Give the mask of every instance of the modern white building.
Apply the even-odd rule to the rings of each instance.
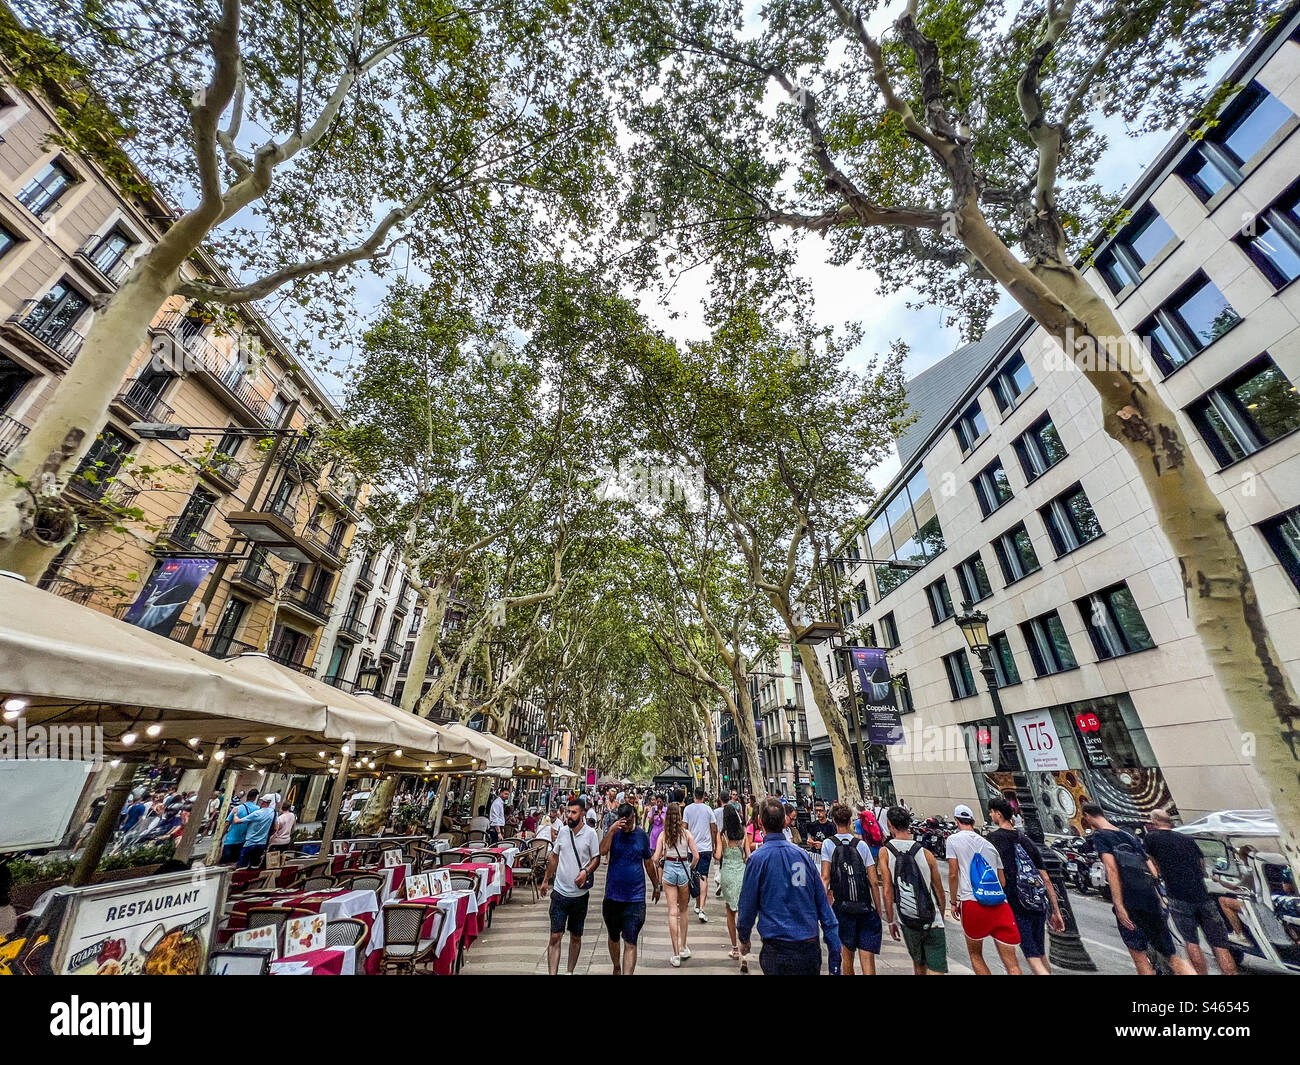
[[[878,786],[928,814],[995,796],[1010,780],[990,773],[953,738],[959,725],[979,729],[993,722],[990,698],[953,617],[966,599],[988,615],[1003,706],[1014,722],[1033,723],[1047,768],[1031,777],[1047,832],[1075,829],[1083,798],[1098,800],[1116,821],[1136,821],[1153,807],[1174,804],[1185,819],[1216,809],[1264,806],[1267,795],[1186,611],[1179,568],[1131,460],[1103,431],[1097,395],[1055,344],[1023,314],[1014,314],[908,383],[909,399],[919,418],[898,443],[902,467],[843,554],[916,565],[908,569],[872,562],[851,567],[851,623],[871,626],[876,644],[888,648],[908,742],[870,752],[889,759]],[[1099,245],[1088,279],[1110,300],[1124,325],[1149,341],[1150,384],[1177,412],[1191,449],[1223,503],[1251,572],[1274,644],[1295,684],[1300,680],[1300,397],[1300,118],[1300,15],[1293,15],[1250,48],[1224,79],[1238,87],[1203,140],[1179,133],[1150,165],[1123,205],[1131,212],[1123,229]],[[834,678],[842,672],[825,644],[818,651]]]

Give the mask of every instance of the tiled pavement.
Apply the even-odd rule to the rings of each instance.
[[[496,908],[492,923],[467,951],[462,975],[547,974],[546,946],[549,934],[549,898],[535,902],[530,887],[516,888],[512,900]],[[693,955],[676,970],[669,963],[671,949],[665,900],[648,906],[646,923],[641,932],[637,974],[739,974],[738,963],[727,957],[730,947],[723,900],[713,895],[717,883],[710,882],[706,911],[710,921],[702,925],[692,912],[686,941]],[[591,896],[579,962],[574,974],[608,974],[612,971],[605,928],[600,916],[605,872],[602,868]],[[876,969],[881,974],[912,974],[911,964],[903,946],[886,938]],[[749,974],[761,975],[757,958],[760,941],[755,934]],[[950,959],[953,973],[969,973],[971,969]],[[561,969],[567,964],[568,935],[562,947]]]

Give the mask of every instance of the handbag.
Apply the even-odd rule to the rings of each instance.
[[[675,859],[687,868],[689,892],[691,898],[699,898],[701,885],[698,869],[686,859],[681,857],[679,843],[674,845]]]

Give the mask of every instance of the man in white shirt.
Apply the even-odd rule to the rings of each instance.
[[[713,810],[704,802],[705,792],[704,787],[697,787],[694,792],[694,801],[684,808],[683,819],[691,832],[699,855],[698,871],[700,877],[699,892],[695,911],[700,923],[708,923],[704,907],[708,896],[708,876],[711,859],[717,845],[718,827]]]
[[[487,815],[487,808],[483,806],[479,806],[477,817],[470,819],[469,828],[472,831],[481,831],[485,833],[489,830],[490,825]]]
[[[945,841],[949,871],[949,883],[953,915],[961,924],[972,966],[977,975],[990,975],[990,970],[983,957],[983,940],[991,936],[1003,965],[1009,975],[1020,975],[1016,949],[1020,942],[1020,933],[1012,910],[1005,897],[1005,874],[1001,857],[993,844],[974,830],[974,812],[965,804],[955,806],[953,817],[959,829]],[[1003,895],[1001,903],[989,904],[976,900],[976,886],[972,880],[971,868],[976,856],[996,873],[997,884]],[[990,879],[981,893],[986,895],[993,886]]]
[[[510,796],[510,787],[502,787],[491,805],[489,814],[488,843],[495,845],[505,836],[505,808]]]
[[[557,832],[554,846],[548,860],[544,880],[538,891],[544,897],[553,883],[555,889],[550,904],[550,937],[548,945],[548,967],[551,975],[558,975],[561,942],[567,926],[570,938],[567,974],[573,974],[579,956],[587,912],[591,878],[600,863],[600,840],[595,830],[586,824],[582,804],[575,798],[566,809],[566,822]]]
[[[719,794],[720,805],[712,810],[716,830],[720,835],[723,830],[725,809],[728,801],[726,794]],[[721,877],[719,876],[717,886],[714,895],[720,897],[722,888],[721,881]],[[742,816],[742,829],[744,826]]]

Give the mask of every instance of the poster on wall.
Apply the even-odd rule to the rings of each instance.
[[[868,743],[883,745],[896,745],[904,742],[904,732],[884,649],[851,647],[850,651],[865,703]]]
[[[1069,768],[1064,747],[1058,734],[1049,708],[1014,715],[1010,718],[1025,761],[1026,768],[1032,771],[1052,771],[1065,770]]]
[[[225,896],[230,868],[219,867],[199,875],[187,871],[76,889],[69,892],[68,908],[55,945],[53,968],[55,974],[136,975],[197,975],[203,973]]]
[[[168,636],[196,589],[216,564],[216,560],[209,558],[167,559],[157,567],[124,617],[125,621],[153,632]]]

